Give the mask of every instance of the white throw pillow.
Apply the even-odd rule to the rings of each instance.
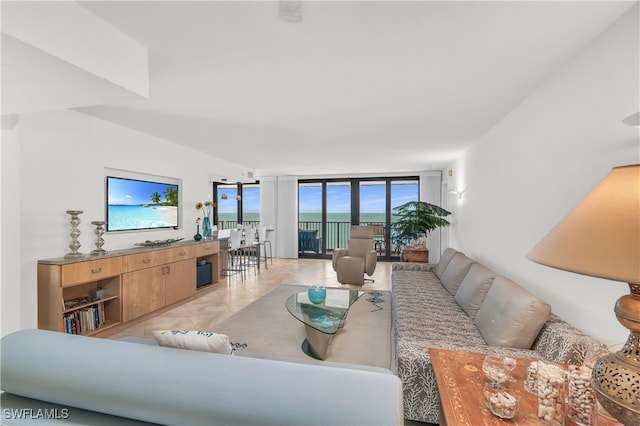
[[[223,354],[231,354],[232,350],[228,336],[211,332],[182,330],[162,330],[153,332],[153,336],[160,346],[172,347],[175,348],[218,353]]]

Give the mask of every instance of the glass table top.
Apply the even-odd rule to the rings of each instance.
[[[339,328],[347,313],[350,306],[365,292],[356,290],[326,288],[326,300],[320,304],[315,304],[310,301],[306,291],[294,294],[288,297],[286,301],[286,308],[294,317],[306,325],[311,327],[326,334],[335,334]]]

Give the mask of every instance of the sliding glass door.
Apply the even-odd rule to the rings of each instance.
[[[298,253],[300,257],[329,257],[334,249],[347,247],[349,238],[351,224],[374,226],[374,242],[372,248],[378,252],[379,260],[389,260],[398,256],[398,248],[393,245],[391,228],[394,218],[392,212],[393,208],[408,201],[418,201],[419,187],[418,177],[400,178],[359,178],[335,180],[299,180],[299,211]]]
[[[298,233],[298,253],[307,256],[323,256],[339,247],[344,247],[348,239],[348,233],[351,222],[351,185],[349,181],[344,182],[329,181],[299,182]]]

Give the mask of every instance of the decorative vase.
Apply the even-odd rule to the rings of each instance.
[[[209,216],[205,216],[203,219],[202,226],[202,235],[204,239],[210,239],[212,236],[212,231],[211,224]]]
[[[315,284],[308,288],[308,296],[310,301],[315,304],[320,304],[324,302],[326,297],[326,288],[319,284]]]
[[[200,228],[198,223],[197,226],[197,230],[195,235],[194,236],[194,240],[196,241],[200,241],[202,239],[202,235],[200,233]]]

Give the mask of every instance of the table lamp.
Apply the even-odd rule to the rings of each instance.
[[[617,300],[614,311],[619,322],[631,332],[621,351],[601,357],[593,368],[592,383],[600,403],[613,416],[626,425],[640,425],[640,164],[615,168],[541,241],[526,255],[529,259],[541,264],[559,269],[596,277],[629,283],[630,293]]]

